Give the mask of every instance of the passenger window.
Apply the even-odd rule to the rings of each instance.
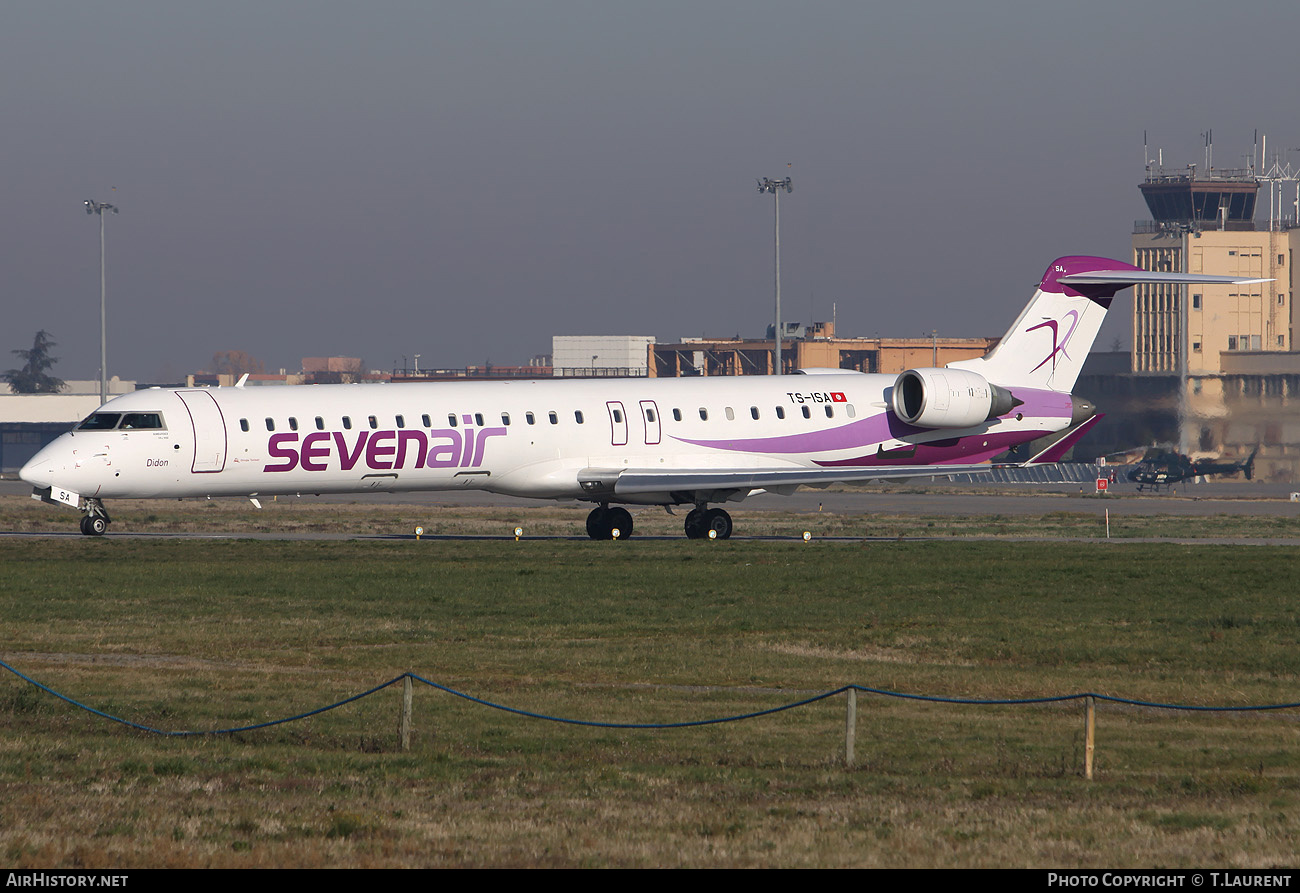
[[[501,415],[502,424],[505,426],[509,426],[511,423],[510,417],[508,413],[503,412]]]
[[[273,432],[275,429],[274,419],[267,417],[265,421],[266,430],[269,432]]]
[[[621,424],[623,421],[621,410],[615,409],[612,411],[613,421],[617,424]]]
[[[484,426],[483,414],[479,413],[475,413],[474,418],[475,424],[480,427]]]
[[[653,423],[655,420],[655,413],[653,409],[648,408],[645,410],[646,420]]]
[[[536,420],[534,413],[530,411],[526,413],[526,423],[529,425],[534,425]]]
[[[810,419],[811,417],[810,408],[806,405],[801,407],[803,417],[806,419]]]
[[[325,429],[325,425],[323,417],[318,416],[314,418],[316,429],[322,431]]]
[[[675,408],[671,411],[674,419],[674,421],[680,422],[682,420],[682,416],[681,412],[679,408]]]
[[[395,416],[396,428],[401,429],[405,427],[404,416],[400,414]]]
[[[422,423],[423,427],[427,428],[431,428],[431,417],[427,414],[422,414]]]
[[[853,404],[846,404],[846,411],[848,418],[854,418],[856,414]]]
[[[448,421],[449,425],[453,428],[457,427],[458,422],[455,413],[448,413]]]
[[[368,418],[369,427],[372,429],[377,429],[378,425],[376,416],[371,415]]]
[[[249,424],[247,418],[240,418],[240,427],[243,432],[249,432]]]
[[[734,420],[735,416],[733,408],[728,406],[724,408],[724,413],[727,420]]]
[[[785,419],[784,407],[779,405],[775,407],[775,414],[778,419]]]
[[[825,413],[828,418],[833,418],[834,414],[833,405],[825,405]]]
[[[558,424],[558,417],[556,411],[550,411],[548,414],[550,424],[554,425]]]
[[[760,416],[758,407],[752,405],[750,410],[751,416],[754,420],[758,420]]]
[[[699,410],[699,415],[701,420],[707,421],[708,419],[707,409],[702,406]]]
[[[341,420],[342,421],[342,425],[345,430],[350,430],[352,426],[351,420],[349,416],[343,416]]]
[[[578,409],[575,413],[575,420],[577,424],[583,424],[584,420],[582,411]]]
[[[127,413],[122,417],[121,428],[126,429],[164,429],[160,413]]]
[[[289,424],[290,430],[297,431],[298,429],[298,425],[296,417],[289,417]]]

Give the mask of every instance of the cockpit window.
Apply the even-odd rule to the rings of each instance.
[[[121,417],[121,413],[109,413],[97,412],[89,416],[78,425],[78,429],[83,430],[104,430],[116,428],[118,422]]]
[[[120,427],[124,429],[165,429],[160,413],[152,412],[144,412],[142,413],[127,413],[123,415]]]

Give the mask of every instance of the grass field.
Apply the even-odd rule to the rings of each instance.
[[[527,711],[614,722],[675,722],[761,710],[850,683],[900,691],[974,698],[1024,697],[1086,691],[1201,705],[1297,701],[1300,550],[1265,547],[1026,543],[386,542],[154,541],[110,538],[0,541],[0,657],[52,687],[107,712],[168,729],[212,729],[282,717],[359,692],[405,671]],[[505,866],[1292,866],[1300,839],[1300,711],[1248,716],[1099,707],[1096,781],[1084,782],[1082,707],[973,707],[859,696],[856,768],[843,767],[844,697],[728,726],[654,731],[580,728],[516,717],[417,685],[412,750],[398,748],[398,689],[298,723],[229,736],[171,740],[133,731],[80,712],[4,672],[0,685],[0,859],[12,866],[500,865]]]

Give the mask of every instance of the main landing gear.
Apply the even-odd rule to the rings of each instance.
[[[700,504],[685,517],[684,527],[686,536],[691,539],[726,539],[731,536],[733,527],[730,515],[721,508],[708,509],[706,505]],[[614,538],[613,531],[618,530],[618,538],[623,539],[631,536],[633,532],[633,518],[625,508],[603,504],[589,512],[586,523],[587,535],[594,540],[610,540]]]
[[[83,535],[92,536],[100,536],[105,533],[111,521],[101,501],[96,498],[86,498],[85,513],[80,522],[80,530]]]
[[[691,539],[698,539],[709,538],[711,532],[716,539],[726,539],[730,537],[732,532],[732,520],[729,514],[721,508],[708,509],[703,505],[699,505],[685,517],[684,527],[686,536]]]
[[[630,537],[633,532],[633,520],[631,514],[625,508],[619,507],[610,508],[606,503],[590,511],[586,523],[587,534],[590,538],[596,540],[610,540],[614,538],[613,531],[618,530],[619,539]]]

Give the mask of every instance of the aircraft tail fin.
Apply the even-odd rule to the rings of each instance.
[[[989,381],[1002,386],[1023,386],[1063,392],[1071,392],[1115,294],[1123,288],[1142,283],[1198,283],[1241,284],[1268,280],[1148,271],[1124,262],[1089,256],[1069,256],[1056,259],[1044,274],[1032,299],[994,349],[982,358],[952,363],[948,366],[977,372]]]
[[[1245,479],[1249,481],[1253,479],[1254,465],[1256,456],[1259,450],[1259,446],[1256,446],[1242,467],[1244,473]]]

